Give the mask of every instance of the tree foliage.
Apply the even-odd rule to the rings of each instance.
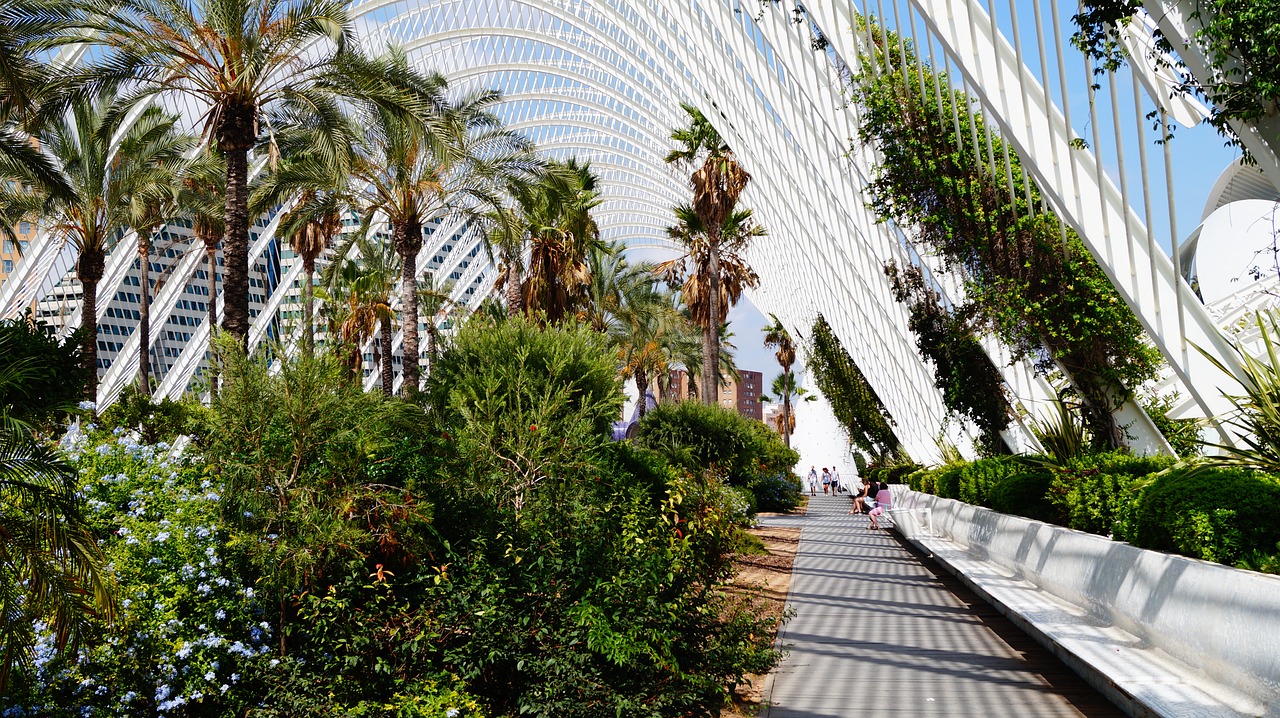
[[[936,386],[939,390],[948,409],[973,421],[980,428],[982,448],[988,453],[999,451],[1004,445],[998,433],[1008,426],[1010,409],[1003,380],[974,334],[973,326],[975,309],[969,305],[948,310],[942,303],[940,295],[928,284],[922,271],[914,266],[900,268],[891,261],[884,267],[897,301],[906,305],[909,313],[909,327],[916,336],[917,347],[923,357],[933,365]]]
[[[1207,121],[1235,144],[1239,144],[1237,133],[1229,126],[1233,122],[1251,124],[1277,115],[1277,102],[1280,98],[1280,6],[1268,0],[1206,0],[1193,3],[1189,19],[1202,25],[1188,40],[1202,52],[1209,65],[1209,75],[1199,79],[1180,63],[1176,67],[1180,82],[1177,90],[1202,96],[1211,103],[1211,114]],[[1140,0],[1083,0],[1080,13],[1073,17],[1078,29],[1071,39],[1078,48],[1101,61],[1100,71],[1117,68],[1127,61],[1117,34],[1142,7]],[[1170,53],[1176,49],[1158,29],[1153,52]],[[1150,58],[1161,65],[1168,62],[1159,55]]]
[[[1043,208],[1039,190],[1024,172],[1015,153],[972,107],[970,97],[952,87],[945,72],[912,69],[905,78],[901,71],[859,75],[853,79],[853,94],[863,113],[859,141],[874,147],[881,158],[871,188],[876,213],[904,228],[917,242],[940,258],[945,268],[965,277],[965,293],[979,319],[1012,349],[1015,359],[1032,358],[1042,370],[1064,370],[1084,400],[1095,440],[1114,447],[1124,440],[1110,413],[1131,397],[1131,389],[1156,374],[1159,355],[1144,339],[1142,328],[1076,234]]]
[[[836,417],[854,445],[872,456],[896,455],[900,445],[892,427],[896,424],[872,387],[822,315],[819,315],[814,323],[808,349],[807,366],[812,373],[819,389],[829,402]]]

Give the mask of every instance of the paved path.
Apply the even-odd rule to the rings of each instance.
[[[848,497],[812,497],[807,515],[767,518],[766,525],[802,527],[788,601],[795,614],[780,636],[788,652],[774,675],[767,718],[808,718],[954,716],[1029,718],[1123,715],[1052,656],[931,561],[910,551],[894,532],[869,530],[866,517],[848,515]]]

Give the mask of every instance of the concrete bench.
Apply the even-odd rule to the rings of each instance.
[[[1131,716],[1257,716],[1280,717],[1280,578],[1134,547],[1094,535],[1000,513],[935,496],[900,489],[895,492],[894,527],[1057,656]]]

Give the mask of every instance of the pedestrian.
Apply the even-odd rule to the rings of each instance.
[[[822,483],[824,494],[827,495],[830,488],[831,482],[831,477],[828,470],[825,466],[822,470]]]
[[[811,465],[811,469],[808,475],[808,483],[811,495],[816,495],[816,490],[818,483],[818,475],[815,467]]]
[[[835,466],[831,467],[833,494],[838,494],[843,490],[840,476]]]

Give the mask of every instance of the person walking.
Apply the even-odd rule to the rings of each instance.
[[[822,483],[824,495],[827,495],[831,484],[831,477],[828,470],[825,466],[822,470]]]
[[[841,490],[841,479],[837,469],[834,465],[831,469],[833,495],[838,495]]]
[[[816,495],[816,490],[819,478],[815,467],[811,466],[811,469],[808,475],[808,483],[811,495]]]

